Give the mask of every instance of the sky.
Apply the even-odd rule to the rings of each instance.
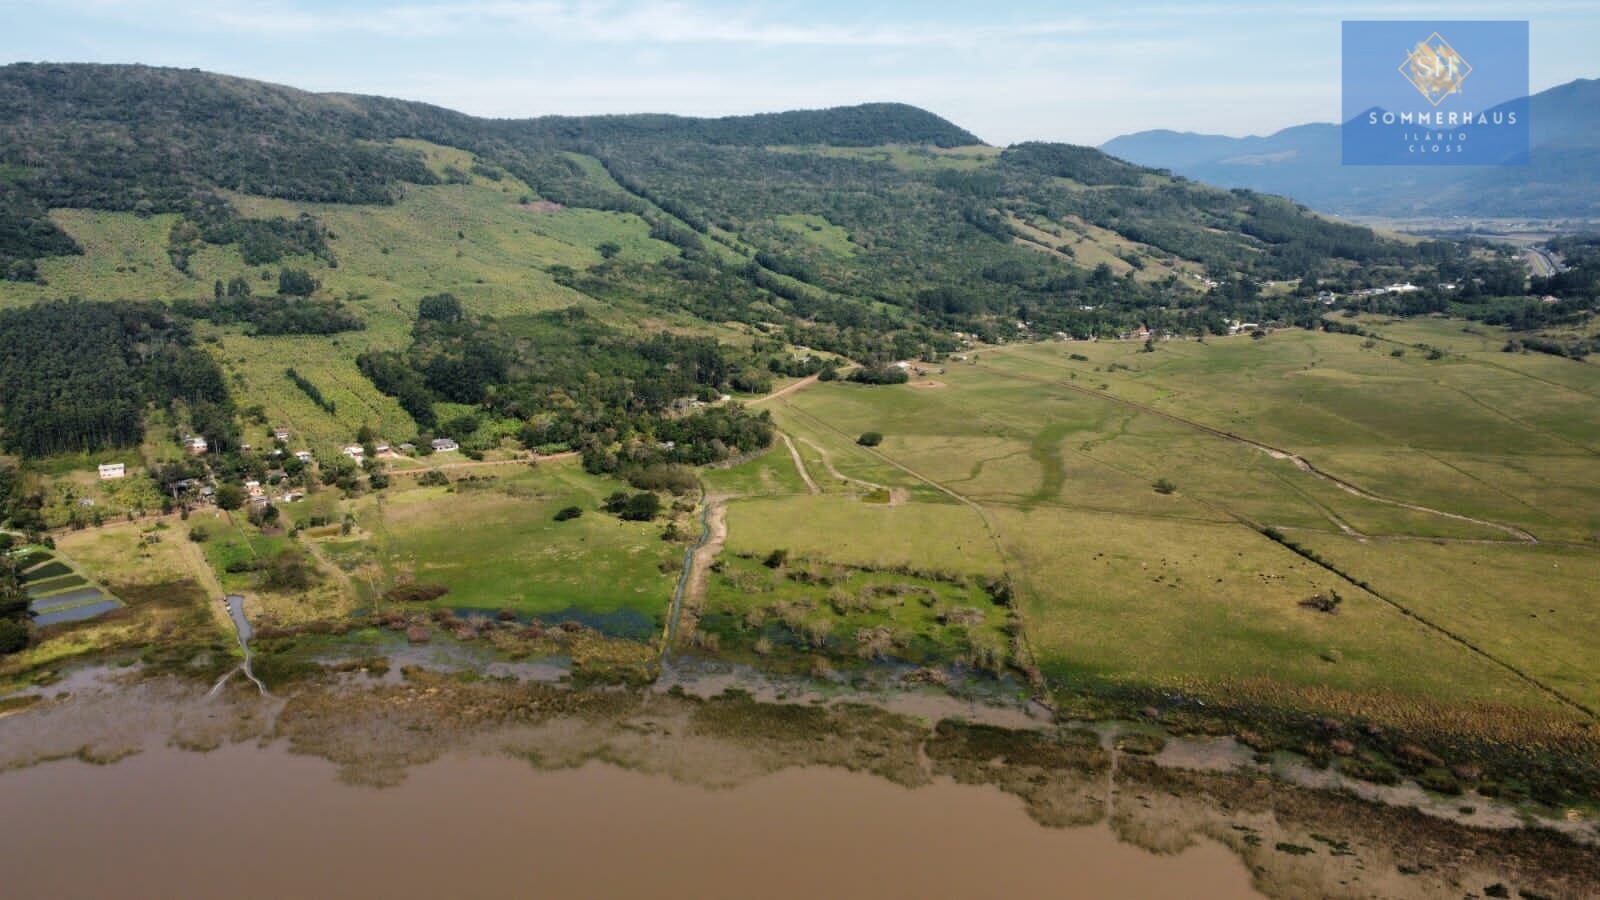
[[[1532,91],[1600,73],[1600,0],[1525,0],[1521,2],[1197,2],[906,2],[654,0],[329,0],[0,0],[0,61],[127,62],[205,69],[322,91],[367,93],[420,100],[483,116],[657,112],[713,116],[881,101],[908,102],[936,112],[997,146],[1034,138],[1093,145],[1127,132],[1158,127],[1244,136],[1339,116],[1339,27],[1343,19],[1528,19],[1530,25]]]

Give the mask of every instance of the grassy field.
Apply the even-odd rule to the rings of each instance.
[[[938,666],[957,664],[997,672],[1003,671],[1010,658],[1007,610],[985,591],[982,579],[946,573],[924,573],[860,568],[791,557],[780,565],[771,565],[751,554],[725,553],[710,581],[699,627],[700,643],[735,658],[757,656],[796,666],[824,659],[830,666],[883,659]]]
[[[1018,587],[1032,651],[1051,683],[1161,686],[1216,697],[1267,692],[1291,703],[1398,710],[1412,703],[1573,713],[1567,700],[1594,706],[1597,667],[1582,651],[1593,622],[1600,513],[1600,418],[1593,414],[1600,387],[1593,365],[1500,352],[1503,335],[1462,333],[1460,322],[1409,323],[1396,341],[1446,348],[1441,360],[1413,348],[1400,357],[1385,340],[1297,331],[1195,342],[1162,342],[1149,354],[1136,342],[1044,343],[985,349],[913,385],[882,388],[826,383],[773,404],[775,419],[795,438],[810,471],[830,480],[817,446],[850,478],[913,488],[905,506],[875,507],[851,493],[754,499],[730,504],[728,549],[756,555],[778,547],[831,562],[978,560],[1009,573]],[[1337,484],[1260,445],[1302,456],[1349,485]],[[1264,536],[1270,527],[1324,560],[1321,565]],[[885,434],[875,451],[854,446],[853,436],[871,429]],[[1303,605],[1338,593],[1337,613]],[[1535,533],[1545,545],[1522,543],[1518,528]]]
[[[349,538],[329,537],[324,551],[370,597],[379,597],[394,584],[409,580],[448,587],[450,592],[433,605],[491,613],[507,608],[521,615],[573,619],[631,637],[650,637],[658,631],[682,563],[683,545],[662,540],[662,524],[624,522],[597,509],[600,501],[621,485],[587,475],[571,463],[554,463],[531,469],[525,466],[498,467],[481,481],[458,481],[451,487],[408,488],[361,498],[354,506],[358,533]],[[555,512],[572,505],[585,511],[578,519],[555,522]]]

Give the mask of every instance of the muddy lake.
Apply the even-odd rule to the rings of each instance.
[[[380,788],[345,785],[326,761],[290,754],[280,747],[240,744],[201,755],[161,747],[106,766],[63,760],[0,776],[0,862],[7,874],[7,897],[344,896],[653,896],[657,897],[1024,896],[1251,897],[1250,873],[1239,859],[1219,844],[1205,843],[1162,857],[1120,842],[1105,825],[1047,830],[1029,819],[1018,800],[992,789],[941,782],[908,789],[868,775],[816,767],[790,769],[729,789],[707,789],[598,762],[559,772],[538,772],[519,759],[454,755],[414,768],[400,785]]]
[[[1597,870],[1593,838],[1532,832],[1503,817],[1455,822],[1434,812],[1293,784],[1245,765],[1232,743],[1171,743],[1158,755],[1125,752],[1112,732],[1062,731],[1014,711],[986,725],[934,694],[891,696],[875,707],[852,697],[771,702],[712,683],[703,697],[684,690],[576,689],[510,678],[482,679],[410,670],[402,677],[353,674],[267,697],[239,678],[217,691],[192,682],[103,669],[71,673],[30,704],[0,712],[0,894],[7,898],[117,897],[1029,897],[1346,897],[1593,896]]]

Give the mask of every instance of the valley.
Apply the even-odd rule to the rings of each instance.
[[[222,703],[252,692],[224,596],[239,597],[260,694],[303,698],[359,676],[451,692],[481,683],[604,697],[668,694],[693,672],[739,685],[771,677],[784,697],[897,696],[1067,723],[1135,723],[1128,746],[1199,736],[1233,741],[1239,767],[1309,769],[1362,788],[1495,801],[1531,821],[1591,828],[1600,805],[1600,667],[1590,646],[1600,623],[1600,430],[1595,238],[1551,235],[1539,270],[1508,243],[1394,235],[1322,216],[1279,196],[1210,186],[1067,144],[993,146],[928,112],[896,104],[709,120],[640,116],[487,120],[385,98],[321,95],[195,72],[135,67],[17,66],[0,68],[0,115],[29,126],[1,139],[5,278],[0,281],[0,519],[6,522],[0,700],[23,709],[101,665],[205,687]]]

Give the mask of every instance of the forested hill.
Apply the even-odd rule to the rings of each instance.
[[[197,71],[134,66],[19,64],[0,68],[0,274],[15,282],[49,282],[40,262],[83,251],[55,211],[73,209],[176,215],[165,247],[171,267],[188,280],[148,299],[199,302],[227,296],[229,321],[256,321],[242,276],[269,272],[194,271],[190,263],[211,248],[238,247],[245,265],[307,264],[311,282],[333,286],[340,261],[322,204],[386,206],[434,202],[425,188],[493,184],[519,201],[641,217],[652,238],[674,248],[671,258],[645,262],[606,254],[603,266],[539,265],[566,288],[609,304],[672,307],[706,320],[791,323],[806,341],[850,355],[888,353],[887,338],[921,327],[985,332],[1022,322],[1078,334],[1107,332],[1150,320],[1187,329],[1217,328],[1238,301],[1254,302],[1257,284],[1306,276],[1384,278],[1454,257],[1450,247],[1382,241],[1370,231],[1324,220],[1278,197],[1206,187],[1116,160],[1092,148],[1030,142],[1001,151],[929,112],[894,103],[714,119],[653,115],[487,120],[409,101],[304,91]],[[244,215],[241,196],[296,203],[292,215]],[[418,289],[472,292],[483,276]],[[106,299],[101,281],[89,276],[72,293]]]

